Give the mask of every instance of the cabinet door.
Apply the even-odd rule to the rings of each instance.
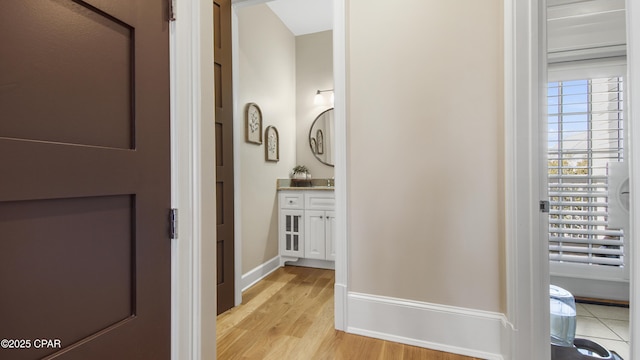
[[[325,231],[326,253],[326,260],[336,261],[336,259],[335,228],[335,212],[331,211],[325,211]]]
[[[282,255],[298,257],[304,257],[304,225],[303,218],[304,210],[290,210],[284,209],[280,211],[279,235],[280,233],[280,254]]]
[[[307,210],[305,213],[305,223],[306,227],[305,236],[305,258],[319,259],[324,260],[326,255],[325,232],[325,211],[317,210]]]

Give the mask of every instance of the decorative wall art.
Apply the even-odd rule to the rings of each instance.
[[[311,138],[310,141],[310,146],[313,154],[316,154],[317,152],[317,143],[315,138]]]
[[[266,141],[265,146],[265,160],[268,161],[275,162],[279,161],[279,135],[277,129],[273,126],[268,126],[265,131],[265,137]]]
[[[246,141],[250,143],[262,144],[262,114],[260,109],[257,104],[253,103],[248,103],[246,107],[246,116],[245,123],[246,137]]]
[[[316,140],[317,144],[316,147],[317,151],[316,153],[320,155],[324,154],[324,138],[323,133],[321,129],[318,129],[316,135]]]

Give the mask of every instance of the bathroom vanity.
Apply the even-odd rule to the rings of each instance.
[[[298,187],[282,186],[279,181],[278,192],[279,216],[279,246],[280,264],[284,265],[287,261],[298,261],[301,265],[328,268],[333,268],[335,259],[335,199],[333,186],[321,185],[316,185],[309,187]],[[324,180],[324,184],[331,184],[329,180]]]

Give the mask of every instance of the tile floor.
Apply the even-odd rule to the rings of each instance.
[[[629,324],[629,309],[621,307],[597,305],[581,303],[576,303],[577,315],[577,320],[576,337],[590,339],[598,343],[608,349],[616,351],[624,360],[629,360],[629,343],[630,339]]]

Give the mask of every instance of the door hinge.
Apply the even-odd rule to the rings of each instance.
[[[177,209],[173,207],[170,211],[169,220],[170,225],[169,228],[170,238],[173,239],[178,239],[178,228]]]
[[[169,14],[169,22],[177,20],[176,19],[176,0],[168,0]]]
[[[550,206],[549,201],[545,200],[541,200],[539,203],[539,208],[540,212],[547,213],[549,213]]]

